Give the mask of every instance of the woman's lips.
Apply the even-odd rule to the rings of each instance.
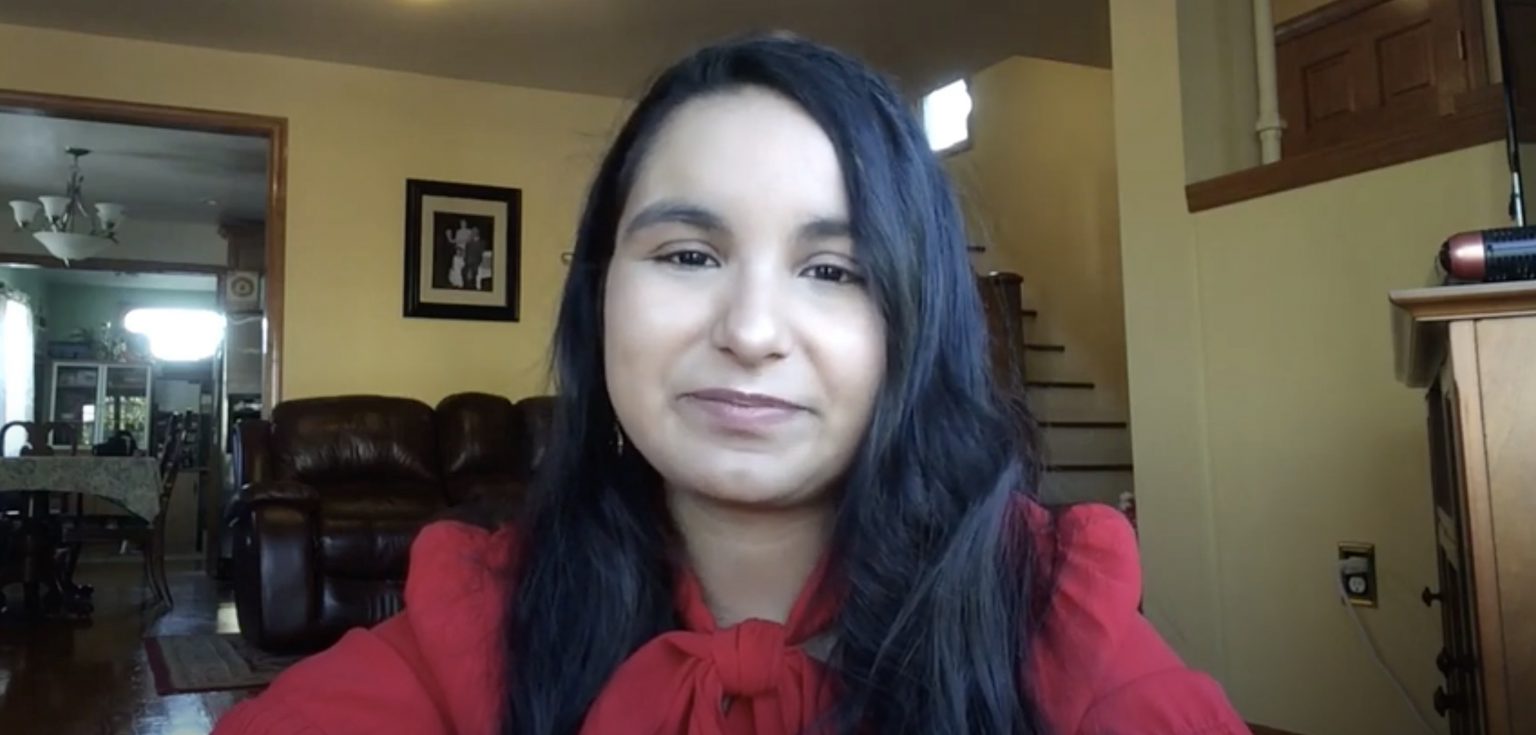
[[[774,396],[726,389],[705,389],[684,394],[682,404],[718,429],[733,433],[758,434],[794,418],[808,410],[803,406]]]

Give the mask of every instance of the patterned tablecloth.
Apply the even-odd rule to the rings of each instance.
[[[159,509],[159,484],[158,459],[151,457],[52,456],[48,457],[0,457],[0,491],[20,491],[39,490],[68,493],[79,493],[107,498],[115,501],[137,516],[153,521]]]

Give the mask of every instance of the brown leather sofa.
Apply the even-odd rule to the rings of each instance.
[[[268,651],[310,651],[330,645],[351,627],[372,625],[400,611],[409,547],[419,529],[455,506],[475,501],[516,506],[543,452],[552,398],[534,397],[515,404],[501,396],[467,393],[447,397],[435,408],[412,399],[371,396],[353,396],[296,400],[277,405],[270,420],[250,420],[240,423],[235,460],[239,493],[231,518],[235,537],[233,573],[238,619],[245,639]]]

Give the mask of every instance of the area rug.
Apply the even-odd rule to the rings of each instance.
[[[199,635],[175,635],[144,638],[144,648],[152,672],[157,693],[162,696],[187,693],[258,688],[265,686],[290,665],[300,660],[303,656],[279,656],[263,652],[247,643],[239,634],[203,634]]]

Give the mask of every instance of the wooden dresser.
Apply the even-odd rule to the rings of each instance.
[[[1423,600],[1440,606],[1445,645],[1436,661],[1445,679],[1434,696],[1435,709],[1449,720],[1451,734],[1523,735],[1536,732],[1536,282],[1410,289],[1391,293],[1397,376],[1406,385],[1426,390],[1433,495],[1438,543],[1439,588],[1424,591]]]

